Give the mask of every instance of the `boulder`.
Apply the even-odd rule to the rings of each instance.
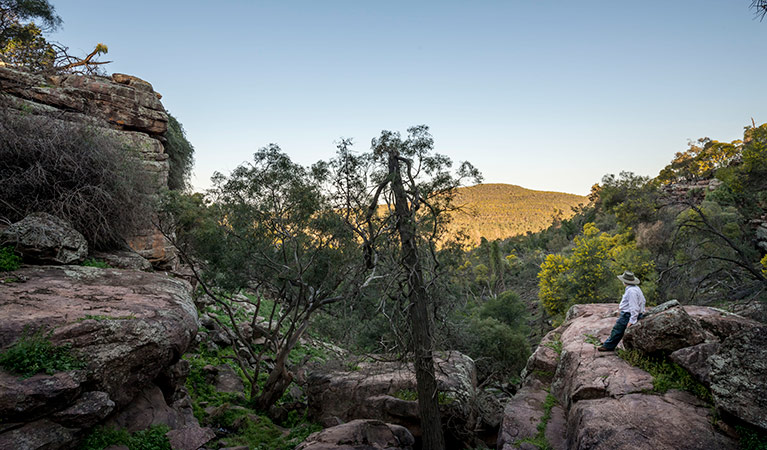
[[[713,449],[724,450],[737,448],[737,442],[719,433],[713,428],[709,415],[709,408],[697,402],[695,398],[677,391],[672,391],[664,395],[629,394],[618,398],[607,398],[583,400],[576,403],[569,412],[567,421],[568,449],[573,450],[587,449],[594,450],[691,450]]]
[[[215,432],[208,427],[202,428],[198,427],[190,427],[169,431],[166,435],[169,439],[172,450],[196,450],[203,446],[208,442],[216,437]]]
[[[81,371],[60,372],[52,375],[38,374],[26,379],[0,370],[0,423],[29,420],[35,419],[44,415],[52,410],[62,409],[74,403],[82,391],[82,384],[86,378],[85,373]]]
[[[315,420],[328,426],[357,419],[374,419],[405,426],[417,437],[421,435],[417,401],[398,398],[403,393],[413,394],[417,389],[412,365],[398,362],[361,362],[355,370],[318,368],[309,374],[306,385],[306,390],[309,415]],[[450,422],[452,430],[471,430],[477,425],[476,408],[474,408],[476,377],[474,363],[470,358],[457,352],[448,352],[435,359],[439,391],[445,393],[446,399],[439,405],[445,423]]]
[[[548,333],[541,341],[538,346],[528,359],[527,363],[521,375],[523,379],[531,377],[536,378],[544,382],[550,382],[553,377],[558,365],[560,354],[556,349],[559,345],[559,351],[561,351],[561,336],[556,333]]]
[[[53,414],[53,420],[62,425],[74,428],[88,428],[92,427],[108,416],[114,408],[115,404],[109,398],[107,393],[99,391],[93,391],[82,394],[75,403],[63,410]]]
[[[716,308],[697,306],[685,306],[684,308],[687,313],[699,323],[704,330],[711,333],[721,341],[737,333],[761,325],[755,320],[748,318]]]
[[[550,387],[546,377],[532,376],[532,367],[541,367],[542,361],[551,364],[554,355],[530,358],[526,371],[528,375],[517,393],[506,405],[497,449],[506,450],[518,449],[533,450],[538,448],[530,440],[544,438],[551,449],[733,449],[738,446],[732,439],[719,432],[712,424],[711,407],[688,393],[677,391],[670,391],[662,395],[652,393],[653,379],[651,375],[625,362],[614,352],[597,352],[595,347],[608,336],[616,318],[617,304],[579,304],[570,309],[563,324],[545,337],[543,342],[561,342],[562,351]],[[662,316],[682,308],[674,304],[658,309],[656,316]],[[545,427],[540,429],[547,407],[549,411]],[[558,400],[552,403],[547,390]],[[547,352],[536,351],[535,355],[546,355]]]
[[[498,450],[509,450],[517,448],[516,443],[522,440],[535,438],[538,433],[537,428],[544,414],[544,406],[548,393],[540,383],[532,383],[521,388],[507,404],[504,411],[504,420],[498,437]]]
[[[707,386],[710,386],[710,365],[708,361],[709,357],[716,353],[720,345],[718,342],[706,342],[690,347],[680,349],[670,354],[671,360],[687,370],[696,380]]]
[[[125,408],[108,420],[107,424],[121,429],[126,429],[131,432],[145,429],[155,425],[166,425],[172,429],[190,428],[199,428],[199,424],[192,414],[190,419],[184,412],[175,410],[166,400],[160,388],[153,384],[146,386]]]
[[[679,349],[699,344],[705,341],[705,333],[700,324],[694,319],[681,306],[676,306],[646,317],[627,329],[623,339],[623,343],[627,349],[637,349],[644,353],[670,353]]]
[[[561,333],[562,351],[552,385],[551,391],[567,409],[578,400],[598,398],[609,396],[620,396],[645,390],[652,389],[652,376],[640,369],[630,365],[613,353],[598,353],[595,347],[609,336],[616,319],[615,313],[618,309],[616,304],[590,304],[573,307],[568,314],[569,320],[557,332]]]
[[[721,345],[717,353],[710,357],[708,361],[711,366],[711,389],[715,405],[722,410],[742,420],[767,431],[767,326],[762,326],[745,330],[726,339]]]
[[[71,448],[74,441],[76,440],[78,429],[71,429],[46,419],[43,419],[28,423],[22,425],[18,428],[14,428],[0,433],[0,450],[25,450],[50,449]]]
[[[412,450],[415,440],[412,434],[405,428],[397,425],[389,424],[376,420],[354,420],[350,422],[335,426],[310,435],[296,450],[373,450],[377,449],[396,450]]]
[[[70,264],[80,262],[88,255],[88,245],[83,235],[76,230],[66,221],[48,213],[38,212],[29,215],[20,221],[13,224],[0,234],[0,244],[13,246],[15,250],[20,253],[25,261],[37,263]]]
[[[66,436],[88,427],[108,414],[112,407],[117,412],[132,403],[136,397],[180,358],[194,338],[198,327],[196,311],[191,296],[190,286],[185,282],[154,273],[76,266],[32,266],[16,271],[26,281],[22,283],[7,283],[0,291],[0,348],[10,346],[25,329],[54,330],[49,339],[56,345],[69,343],[73,354],[82,356],[87,366],[82,370],[35,376],[21,381],[17,376],[0,371],[0,422],[12,421],[20,425],[12,431],[0,432],[0,442],[10,434],[15,440],[16,432],[34,425],[55,438],[62,448],[71,444]],[[179,420],[177,426],[187,425]]]
[[[242,379],[236,371],[232,367],[227,364],[221,364],[214,368],[214,384],[216,391],[225,393],[240,394],[244,394],[245,388]]]

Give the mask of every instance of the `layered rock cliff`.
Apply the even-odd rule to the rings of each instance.
[[[146,193],[155,195],[168,187],[168,157],[163,147],[164,135],[167,130],[168,116],[151,84],[133,76],[118,74],[107,77],[68,74],[49,76],[38,75],[5,67],[0,67],[0,106],[15,110],[20,114],[40,115],[62,123],[83,123],[96,127],[139,155],[141,166],[147,175]],[[134,235],[124,237],[132,248],[159,268],[168,268],[174,266],[176,259],[175,252],[159,231],[152,227],[147,227]]]

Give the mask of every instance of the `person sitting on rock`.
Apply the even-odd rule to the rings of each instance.
[[[598,351],[605,352],[614,350],[622,338],[627,327],[636,323],[644,314],[646,301],[642,291],[639,287],[640,281],[632,272],[626,271],[623,274],[616,277],[624,283],[625,290],[619,306],[619,317],[614,326],[610,336],[598,349]]]

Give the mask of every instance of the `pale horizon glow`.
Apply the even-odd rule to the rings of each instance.
[[[51,38],[69,46],[72,54],[88,54],[99,41],[109,46],[107,71],[135,75],[151,83],[163,96],[162,103],[184,126],[197,154],[193,184],[196,190],[208,188],[213,171],[228,173],[262,147],[275,142],[297,162],[305,165],[332,157],[340,137],[353,137],[356,151],[368,151],[370,140],[384,129],[405,132],[410,125],[427,124],[434,137],[436,150],[458,161],[469,160],[484,174],[484,182],[514,184],[530,189],[584,194],[606,174],[627,171],[654,177],[691,140],[707,137],[725,142],[741,138],[744,126],[767,122],[767,105],[763,88],[767,62],[762,53],[767,37],[767,22],[756,21],[749,0],[735,1],[555,2],[499,1],[475,2],[441,1],[422,2],[296,1],[133,1],[128,4],[90,0],[50,0],[65,23]]]

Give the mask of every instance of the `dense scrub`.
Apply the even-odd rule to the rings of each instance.
[[[642,281],[642,288],[650,305],[674,298],[684,303],[724,306],[735,302],[755,313],[754,317],[764,319],[758,312],[767,298],[767,130],[765,125],[747,127],[742,140],[726,143],[705,138],[691,144],[689,149],[676,155],[656,178],[638,176],[630,172],[606,176],[592,188],[589,205],[575,209],[576,214],[568,219],[556,218],[549,228],[540,232],[482,245],[468,254],[462,267],[469,277],[464,283],[474,295],[492,297],[510,285],[530,304],[536,320],[532,323],[538,335],[546,326],[545,322],[558,323],[572,303],[618,302],[622,288],[615,275],[627,270],[635,272]],[[498,246],[498,256],[488,257],[491,246]]]
[[[189,181],[194,163],[194,148],[187,138],[186,133],[182,125],[175,117],[168,113],[168,128],[165,135],[166,141],[164,147],[169,159],[168,188],[172,190],[185,190],[189,188]]]
[[[124,238],[140,227],[147,225],[152,205],[145,188],[147,175],[142,171],[134,151],[95,127],[0,109],[0,219],[7,222],[15,222],[34,212],[43,211],[69,221],[88,241],[91,246],[102,249],[120,246]]]

